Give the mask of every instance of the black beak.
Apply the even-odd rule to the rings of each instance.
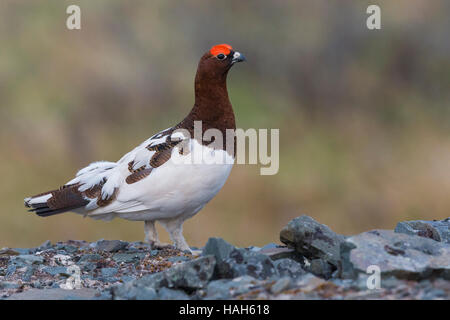
[[[246,59],[244,55],[239,52],[234,52],[232,60],[231,59],[232,64],[236,63],[237,62],[241,62],[246,61]]]

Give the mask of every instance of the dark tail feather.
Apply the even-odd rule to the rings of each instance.
[[[27,211],[32,212],[33,212],[42,217],[46,217],[54,215],[71,211],[80,207],[64,208],[56,210],[51,209],[48,207],[43,207],[41,208],[34,208]]]
[[[40,216],[45,217],[74,210],[75,209],[85,206],[88,202],[78,190],[79,184],[74,185],[68,185],[64,186],[59,189],[39,194],[35,196],[25,199],[25,206],[30,208],[29,212],[33,212]]]

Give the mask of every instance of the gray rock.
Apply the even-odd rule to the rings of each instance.
[[[67,290],[59,288],[52,289],[32,289],[19,293],[11,295],[7,300],[71,300],[76,299],[87,300],[95,298],[95,297],[98,292],[97,290],[85,288],[72,290]]]
[[[108,278],[111,277],[115,276],[117,274],[118,270],[117,268],[102,268],[101,271],[102,277]]]
[[[337,267],[339,265],[340,257],[340,246],[345,240],[344,236],[336,234],[328,227],[319,223],[310,217],[303,215],[290,221],[286,227],[284,227],[280,233],[280,238],[281,242],[285,243],[288,247],[293,248],[302,255],[312,260],[313,259],[319,258],[323,259]]]
[[[11,264],[7,267],[5,277],[7,278],[11,276],[16,272],[17,266],[13,264]]]
[[[143,289],[143,287],[138,287],[134,285],[133,281],[129,281],[122,284],[116,285],[114,286],[110,289],[112,298],[114,300],[136,300],[137,297],[139,293],[139,291]],[[148,288],[148,289],[152,289],[153,292],[157,292],[152,288]]]
[[[281,259],[274,262],[274,264],[280,276],[284,277],[288,277],[296,279],[306,274],[306,271],[303,269],[301,264],[294,260],[285,258],[286,259]]]
[[[315,276],[312,274],[308,273],[306,274],[295,281],[295,287],[301,288],[303,292],[309,292],[313,291],[318,287],[327,282],[321,278]]]
[[[235,248],[235,247],[221,238],[209,238],[203,250],[202,255],[206,256],[207,255],[213,255],[215,258],[217,263],[219,264],[223,261],[228,258],[230,254]]]
[[[133,251],[143,251],[147,252],[152,250],[152,246],[148,243],[140,242],[129,242],[127,247],[126,249],[128,252]]]
[[[135,278],[135,277],[128,275],[124,275],[120,277],[120,280],[124,283],[130,282],[136,279]]]
[[[154,300],[158,298],[158,297],[157,293],[155,289],[146,287],[139,288],[136,293],[136,300]]]
[[[216,259],[216,268],[214,274],[214,279],[222,278],[226,278],[230,279],[245,275],[249,275],[256,278],[264,279],[276,274],[278,274],[270,259],[265,255],[258,252],[245,249],[240,249],[236,248],[221,238],[210,238],[205,246],[202,254],[204,255],[208,254],[213,255]]]
[[[0,250],[0,257],[16,256],[21,254],[20,253],[20,252],[14,249],[8,248],[4,248]]]
[[[125,249],[128,245],[128,243],[123,241],[117,240],[100,240],[96,243],[96,247],[98,251],[116,252]]]
[[[62,243],[60,243],[55,246],[55,249],[59,250],[63,254],[69,253],[72,254],[78,251],[78,248],[76,246],[64,244]]]
[[[108,290],[104,290],[99,293],[97,293],[93,299],[94,300],[112,300],[112,296],[110,291]]]
[[[166,278],[166,276],[164,272],[159,272],[157,273],[156,273],[144,276],[131,282],[130,284],[135,286],[138,287],[150,287],[154,289],[158,289],[162,287],[166,287],[169,286],[169,282]]]
[[[82,264],[87,263],[94,261],[97,261],[103,259],[103,257],[101,255],[97,254],[86,254],[82,255],[78,262],[78,263]]]
[[[42,271],[47,273],[53,276],[60,275],[70,276],[70,274],[68,272],[66,267],[62,266],[51,267],[47,266],[42,269]]]
[[[417,236],[411,236],[387,230],[373,230],[349,238],[341,247],[342,266],[341,275],[344,278],[355,278],[361,273],[366,274],[367,268],[372,265],[379,266],[382,277],[393,276],[398,278],[415,280],[420,279],[438,277],[442,277],[445,279],[450,279],[450,246],[444,243]]]
[[[215,258],[212,256],[206,256],[176,265],[162,272],[147,275],[135,280],[112,287],[111,291],[114,299],[137,299],[138,295],[145,288],[150,288],[155,290],[159,290],[163,288],[180,289],[191,291],[205,287],[212,277],[215,265]],[[168,291],[168,295],[172,291]]]
[[[12,250],[19,252],[20,255],[24,255],[33,254],[36,252],[36,248],[15,248]]]
[[[31,281],[31,277],[32,277],[36,269],[35,270],[35,266],[31,265],[30,265],[26,267],[25,272],[22,276],[22,280],[25,282],[27,282]]]
[[[33,281],[31,284],[32,287],[38,289],[43,289],[43,287],[42,283],[38,280],[37,281]]]
[[[265,279],[278,274],[271,259],[265,255],[260,253],[251,251],[244,249],[239,249],[235,248],[223,262],[217,264],[218,268],[216,274],[220,278],[235,278],[241,276],[248,275],[258,279]]]
[[[309,266],[306,270],[312,273],[317,276],[322,277],[326,279],[330,279],[332,276],[333,272],[335,269],[331,264],[326,261],[322,259],[312,259]]]
[[[136,286],[131,282],[129,282],[124,284],[113,287],[111,291],[111,295],[112,299],[117,300],[153,300],[158,298],[156,290],[152,287]]]
[[[17,282],[9,281],[0,281],[0,290],[5,289],[16,289],[20,287],[20,286]]]
[[[266,245],[261,248],[261,250],[272,249],[274,249],[280,247],[280,246],[274,243],[270,243]]]
[[[414,221],[406,221],[398,223],[394,231],[398,233],[403,233],[411,235],[415,235],[432,239],[441,242],[450,243],[450,218],[448,218],[443,220],[427,221],[418,220]]]
[[[113,259],[115,261],[118,263],[134,263],[138,262],[143,259],[146,255],[146,253],[140,252],[136,252],[132,253],[120,253],[114,254]]]
[[[233,279],[224,279],[214,280],[209,283],[206,289],[206,299],[231,299],[231,298],[248,292],[254,288],[260,286],[261,282],[253,277],[249,276],[244,276]]]
[[[425,293],[422,298],[424,300],[429,300],[444,299],[448,299],[448,295],[444,290],[440,289],[435,289],[437,290],[430,290]]]
[[[163,287],[163,288],[160,289],[158,293],[158,299],[165,300],[189,300],[189,296],[184,292],[180,290],[176,290]]]
[[[288,289],[291,285],[292,283],[292,279],[288,277],[283,277],[279,279],[271,286],[270,290],[272,294],[278,294],[283,291]]]
[[[16,265],[21,266],[36,264],[41,264],[44,262],[44,258],[42,256],[30,255],[17,255],[19,256],[14,256],[9,259],[11,259],[10,261]]]
[[[165,277],[167,280],[169,285],[168,286],[172,288],[195,289],[201,288],[205,287],[208,282],[212,277],[216,263],[216,259],[212,256],[206,256],[200,258],[176,265],[169,269],[164,271]]]
[[[173,256],[175,257],[171,257],[167,258],[167,260],[173,263],[178,263],[182,262],[189,261],[189,258],[185,256]]]
[[[90,272],[96,269],[97,267],[97,263],[93,262],[86,261],[80,264],[82,271],[89,272]]]
[[[49,287],[54,288],[60,288],[60,284],[56,282],[52,283],[53,284]]]

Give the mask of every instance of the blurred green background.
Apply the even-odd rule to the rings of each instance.
[[[248,62],[234,67],[229,76],[229,93],[235,109],[238,128],[280,128],[280,170],[276,176],[259,176],[259,166],[236,165],[222,191],[195,217],[184,224],[185,235],[189,245],[202,246],[208,237],[219,236],[239,246],[261,245],[278,240],[279,230],[291,219],[301,214],[308,214],[339,233],[350,234],[376,228],[393,228],[397,221],[409,219],[440,219],[450,215],[450,21],[450,2],[445,0],[363,1],[241,1],[97,1],[2,0],[0,4],[0,247],[32,247],[49,240],[83,239],[91,241],[99,239],[144,240],[143,223],[116,219],[111,222],[96,221],[69,213],[44,219],[27,212],[23,206],[23,197],[58,187],[71,179],[78,169],[95,160],[116,160],[153,134],[179,122],[193,105],[193,79],[200,56],[214,44],[228,43],[246,55]],[[382,30],[372,32],[366,28],[366,9],[369,4],[379,4],[382,10]],[[81,8],[82,30],[72,31],[66,29],[66,7],[77,3]],[[167,233],[161,232],[161,240],[168,241]]]

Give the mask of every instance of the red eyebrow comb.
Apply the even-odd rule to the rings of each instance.
[[[232,48],[230,45],[226,44],[220,44],[214,46],[210,49],[210,53],[215,56],[222,53],[226,55],[227,55],[231,52]]]

